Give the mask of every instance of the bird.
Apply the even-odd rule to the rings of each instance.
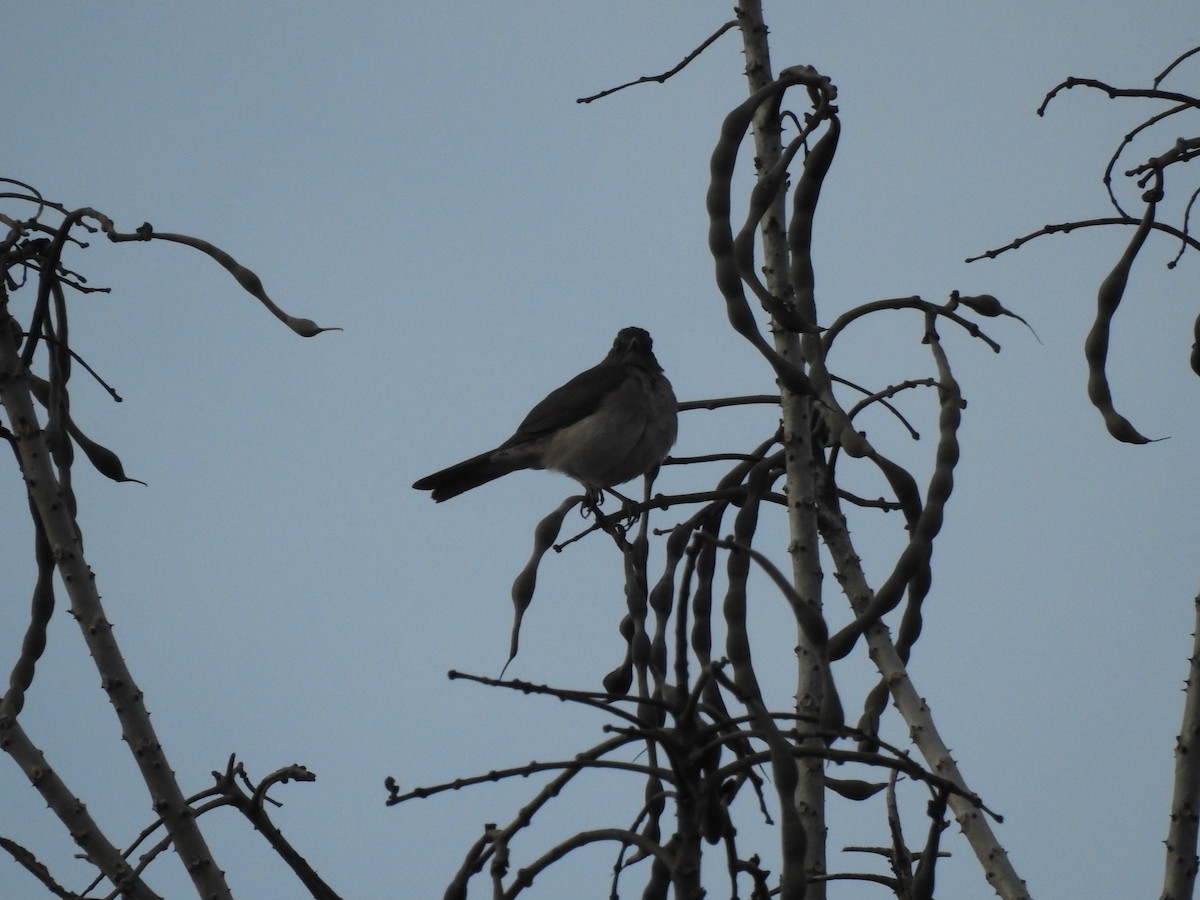
[[[666,457],[677,437],[677,401],[671,385],[653,353],[651,334],[639,327],[625,327],[618,332],[606,357],[597,365],[581,373],[547,395],[525,417],[511,437],[493,449],[417,480],[412,488],[431,492],[432,499],[440,503],[515,471],[526,469],[545,469],[563,473],[580,482],[594,499],[601,491],[655,470]]]

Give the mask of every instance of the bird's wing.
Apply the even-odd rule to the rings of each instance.
[[[505,449],[554,432],[580,421],[596,411],[607,396],[616,391],[627,376],[623,365],[603,362],[580,374],[550,393],[531,410],[514,433],[499,449]]]

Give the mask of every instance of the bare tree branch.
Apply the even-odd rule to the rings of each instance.
[[[593,95],[577,99],[578,104],[587,104],[627,88],[641,84],[653,82],[661,84],[679,72],[695,59],[722,35],[733,28],[737,27],[737,20],[730,20],[721,26],[676,66],[658,75],[641,77],[632,81],[602,91]]]

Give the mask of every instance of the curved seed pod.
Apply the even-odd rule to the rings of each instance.
[[[626,650],[624,658],[621,664],[607,674],[602,681],[604,689],[611,695],[627,695],[633,683],[633,666],[631,645],[635,629],[633,620],[627,613],[622,619],[619,628],[619,632],[626,642]]]
[[[887,783],[873,783],[857,779],[838,779],[826,776],[824,785],[846,799],[857,801],[863,801],[877,794],[887,787]]]
[[[531,556],[526,565],[514,580],[511,591],[514,608],[514,618],[511,635],[510,648],[510,655],[505,667],[514,659],[518,651],[520,626],[524,614],[531,602],[536,584],[538,567],[543,556],[553,545],[561,529],[563,520],[566,514],[579,503],[580,497],[576,495],[567,498],[554,510],[539,522],[534,531],[534,546]]]
[[[322,327],[309,319],[293,317],[276,305],[266,293],[259,276],[248,268],[242,265],[227,252],[205,240],[187,235],[157,232],[147,222],[137,230],[140,240],[158,239],[183,244],[206,254],[231,273],[241,287],[257,299],[277,318],[300,336],[310,337],[325,331],[341,330],[341,327]]]
[[[890,701],[890,694],[886,680],[882,679],[866,695],[863,702],[863,711],[855,728],[867,737],[858,741],[858,749],[863,752],[874,752],[878,751],[878,745],[871,739],[879,735],[881,718]]]
[[[703,528],[703,536],[708,539],[698,547],[695,570],[697,585],[692,600],[692,616],[693,624],[689,636],[691,646],[702,666],[708,664],[712,658],[712,622],[711,618],[716,558],[714,539],[720,524],[719,520],[712,523],[706,523]]]
[[[925,846],[920,856],[913,879],[911,896],[913,900],[933,900],[935,884],[935,869],[939,856],[940,836],[949,825],[944,819],[949,796],[946,788],[940,788],[928,805],[927,814],[930,820],[929,832]]]
[[[668,625],[675,598],[675,574],[686,549],[692,530],[685,522],[673,528],[666,542],[663,572],[648,595],[648,604],[655,617],[655,631],[652,641],[652,658],[656,674],[662,679],[666,677]]]
[[[1084,346],[1089,372],[1087,388],[1089,399],[1102,415],[1105,425],[1110,434],[1119,441],[1138,444],[1148,443],[1151,439],[1144,436],[1123,416],[1115,410],[1106,370],[1111,322],[1123,297],[1132,265],[1153,225],[1156,203],[1152,196],[1147,201],[1146,209],[1126,249],[1112,270],[1100,285],[1097,295],[1097,314]]]
[[[907,526],[911,529],[915,526],[923,508],[920,492],[914,477],[903,467],[879,453],[873,453],[868,456],[879,468],[891,487],[905,517]]]
[[[900,555],[891,573],[872,598],[860,616],[829,639],[829,658],[836,661],[848,654],[864,630],[898,605],[909,585],[927,577],[934,539],[940,531],[944,518],[944,510],[954,487],[954,469],[958,462],[960,453],[957,432],[961,422],[962,396],[933,326],[935,318],[931,312],[926,322],[930,348],[937,366],[940,389],[939,441],[935,454],[935,467],[927,486],[926,501],[916,522],[912,527],[909,542]]]
[[[820,328],[798,308],[794,299],[775,297],[762,283],[758,276],[755,263],[755,249],[758,226],[785,183],[788,168],[797,152],[804,144],[810,133],[810,126],[790,142],[774,165],[757,180],[751,192],[746,219],[734,242],[734,257],[740,275],[759,299],[763,307],[780,326],[797,333],[819,333]],[[779,98],[773,104],[778,107]]]
[[[956,291],[952,298],[959,303],[986,317],[996,317],[1007,314],[1011,315],[994,295],[987,294],[979,295],[959,295]]]
[[[660,842],[661,832],[661,819],[666,807],[665,799],[667,794],[662,781],[656,776],[651,776],[647,778],[644,790],[644,810],[647,818],[646,823],[641,832],[644,836],[656,842]]]
[[[788,233],[788,244],[791,251],[791,274],[799,308],[802,314],[810,317],[816,314],[814,297],[815,277],[811,255],[812,226],[822,185],[835,156],[840,136],[840,120],[831,110],[828,117],[828,128],[805,158],[801,175],[793,193],[793,214]]]
[[[95,469],[106,477],[118,482],[133,482],[145,485],[144,481],[126,475],[120,459],[116,453],[87,437],[73,421],[68,421],[68,430],[71,437],[84,453]]]
[[[96,470],[106,477],[118,482],[133,482],[145,485],[143,481],[126,475],[121,462],[116,453],[87,437],[69,416],[67,422],[67,431],[73,441],[82,450]],[[28,380],[31,393],[44,407],[48,407],[50,402],[50,383],[31,373]]]
[[[816,396],[807,375],[796,366],[781,357],[761,335],[754,315],[744,293],[735,250],[730,218],[732,178],[739,148],[758,107],[796,83],[828,84],[828,80],[803,66],[781,71],[779,79],[759,89],[727,115],[710,159],[710,184],[706,197],[706,206],[710,220],[708,236],[710,252],[715,264],[715,281],[725,301],[727,316],[732,327],[752,344],[774,368],[777,376],[794,394]]]
[[[805,159],[802,172],[793,194],[792,205],[793,212],[787,238],[790,260],[790,274],[796,295],[797,306],[803,316],[815,317],[815,274],[811,256],[812,225],[823,181],[834,159],[840,136],[840,121],[831,107],[828,113],[828,127]],[[850,456],[857,458],[871,455],[873,450],[862,434],[854,429],[853,424],[833,393],[830,376],[825,364],[822,341],[813,330],[803,335],[801,345],[813,385],[822,404],[823,416],[835,439]]]
[[[1192,348],[1190,359],[1190,364],[1193,371],[1200,376],[1200,316],[1198,316],[1194,324],[1194,341]]]
[[[845,713],[826,653],[819,662],[822,680],[822,691],[821,704],[819,710],[819,725],[823,730],[831,732],[840,732],[845,726]]]
[[[656,854],[651,860],[650,871],[642,896],[646,900],[667,900],[670,894],[671,882],[671,868]]]
[[[656,688],[661,685],[662,664],[655,665],[655,650],[647,630],[648,608],[647,566],[648,544],[646,536],[646,520],[643,516],[640,532],[634,542],[622,546],[624,569],[624,592],[628,618],[632,625],[632,633],[627,640],[627,649],[636,677],[638,701],[637,716],[644,726],[652,728],[661,724],[662,708],[646,702],[648,697],[657,693]],[[649,680],[652,674],[654,678],[654,687]]]
[[[960,295],[953,291],[952,300],[965,306],[980,315],[987,317],[997,317],[1004,316],[1013,318],[1025,325],[1040,342],[1036,332],[1024,318],[1004,307],[1000,301],[994,296],[989,294],[977,295]]]
[[[26,692],[32,683],[37,665],[46,648],[47,628],[55,607],[54,577],[55,573],[55,564],[52,550],[40,521],[35,514],[35,555],[38,571],[36,583],[32,594],[30,621],[23,639],[20,654],[10,673],[9,686],[0,703],[0,727],[9,727],[22,710]]]
[[[823,351],[826,355],[836,338],[853,322],[884,309],[914,309],[933,314],[950,321],[962,328],[971,336],[985,342],[993,352],[1000,353],[1000,345],[985,334],[976,323],[955,313],[951,305],[937,305],[923,299],[917,295],[913,296],[878,300],[860,304],[839,315],[826,329],[821,336]]]
[[[806,858],[807,838],[802,819],[793,802],[799,778],[790,743],[781,733],[766,708],[751,657],[751,650],[747,627],[747,585],[751,557],[747,553],[733,552],[728,555],[726,564],[727,586],[722,610],[727,629],[726,648],[733,674],[733,680],[752,719],[768,748],[774,784],[780,803],[780,844],[783,861],[781,897],[802,897],[805,882],[801,862]],[[768,485],[769,464],[764,460],[756,466],[747,479],[747,498],[735,518],[733,540],[743,547],[750,547],[757,528],[760,506]]]
[[[820,669],[822,686],[820,713],[820,723],[823,728],[833,731],[840,730],[844,725],[844,713],[828,661],[827,646],[829,636],[828,627],[818,608],[812,606],[801,596],[778,568],[765,556],[754,548],[727,539],[716,542],[718,546],[736,553],[744,553],[754,560],[775,584],[788,601],[794,616],[806,639],[817,655],[815,665]]]
[[[708,666],[712,661],[712,632],[713,588],[716,565],[716,537],[730,505],[720,502],[692,519],[699,542],[695,547],[696,555],[694,570],[696,586],[691,602],[692,620],[689,642],[700,666]],[[717,489],[721,490],[742,484],[749,475],[781,437],[778,432],[753,450],[748,460],[741,462],[721,479]],[[777,466],[782,458],[782,451],[772,455],[769,466]],[[715,690],[710,693],[719,699],[721,693]]]
[[[828,627],[819,610],[807,602],[796,590],[780,570],[771,560],[755,548],[741,544],[733,540],[725,539],[717,542],[719,547],[738,553],[744,553],[754,560],[773,582],[789,603],[795,618],[805,637],[817,650],[824,650],[829,640]]]
[[[49,403],[50,393],[50,386],[49,382],[33,373],[29,371],[26,376],[30,392],[33,396],[43,407],[47,407]]]

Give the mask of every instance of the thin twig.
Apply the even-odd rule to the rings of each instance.
[[[1048,225],[1015,239],[1006,245],[986,251],[975,256],[966,258],[965,262],[969,263],[985,259],[993,259],[1008,251],[1013,250],[1034,239],[1046,235],[1060,233],[1068,233],[1079,228],[1113,225],[1124,225],[1137,226],[1141,221],[1140,217],[1106,217],[1076,221]],[[1171,235],[1194,249],[1200,251],[1200,241],[1178,228],[1155,220],[1151,225],[1151,229]]]
[[[637,79],[583,98],[579,98],[575,101],[580,104],[587,104],[627,88],[641,84],[651,82],[664,83],[684,68],[727,31],[737,26],[737,21],[730,20],[723,25],[672,69],[655,76],[644,76]]]

